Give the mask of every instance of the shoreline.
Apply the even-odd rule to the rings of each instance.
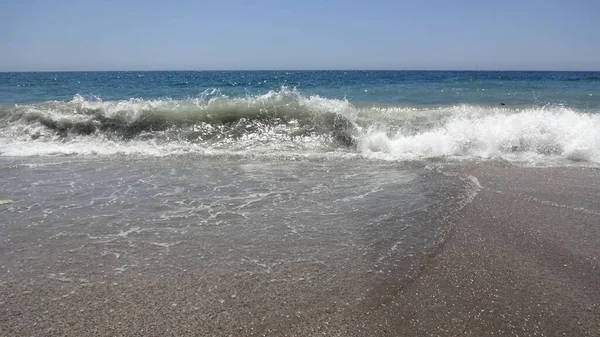
[[[474,199],[457,216],[452,234],[415,280],[400,291],[386,309],[379,308],[372,314],[378,318],[372,327],[377,335],[408,336],[600,336],[600,249],[600,184],[600,170],[591,168],[562,167],[549,168],[498,167],[488,162],[449,169],[476,177],[483,187]]]
[[[69,335],[166,336],[312,336],[316,335],[341,336],[600,336],[600,238],[600,170],[593,168],[569,167],[534,168],[499,165],[493,162],[444,166],[443,172],[477,178],[481,188],[471,202],[449,217],[451,231],[414,278],[399,287],[395,294],[372,293],[373,299],[356,306],[339,303],[329,307],[326,301],[310,300],[302,295],[304,291],[324,291],[307,287],[303,290],[290,284],[288,293],[275,286],[272,294],[249,293],[251,297],[229,297],[220,302],[206,293],[224,291],[209,288],[206,277],[228,289],[252,289],[255,279],[237,278],[222,272],[203,276],[202,271],[180,270],[173,264],[149,279],[142,274],[129,274],[95,283],[82,279],[53,274],[45,279],[36,276],[40,271],[33,270],[30,279],[20,283],[0,279],[0,336],[34,335],[55,336]],[[72,261],[76,270],[86,270],[89,260]],[[284,316],[291,308],[304,308],[295,315]],[[366,286],[358,280],[348,280],[357,289]],[[109,265],[114,257],[106,256],[103,263]],[[314,269],[317,274],[326,270]]]

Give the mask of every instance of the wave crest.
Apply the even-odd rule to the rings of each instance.
[[[205,153],[215,150],[239,154],[260,152],[266,155],[308,155],[335,152],[385,160],[418,160],[430,158],[502,158],[513,161],[547,163],[556,160],[580,161],[600,163],[600,114],[592,111],[584,112],[560,106],[510,108],[472,105],[417,107],[374,104],[354,104],[349,101],[304,95],[294,89],[283,88],[263,95],[242,97],[226,97],[215,90],[207,91],[198,97],[185,100],[145,100],[103,101],[94,97],[85,98],[77,94],[70,102],[48,102],[40,104],[17,106],[0,106],[0,152],[5,155],[64,153],[136,153],[159,155],[192,151]]]
[[[211,92],[192,99],[184,100],[151,100],[135,99],[105,102],[97,98],[87,99],[78,94],[69,102],[50,102],[42,104],[16,107],[7,113],[13,122],[19,119],[27,124],[25,128],[21,128],[16,132],[29,130],[27,126],[41,125],[47,130],[37,130],[34,135],[58,136],[64,138],[72,136],[88,136],[98,134],[111,139],[160,138],[167,140],[206,141],[227,138],[238,138],[250,133],[284,132],[291,137],[322,135],[328,135],[333,140],[344,145],[353,145],[353,122],[355,110],[347,100],[330,100],[315,96],[305,97],[295,90],[284,88],[280,91],[272,91],[264,95],[239,98],[231,98]]]

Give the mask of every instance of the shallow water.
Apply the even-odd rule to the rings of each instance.
[[[0,189],[15,202],[0,208],[3,282],[41,282],[45,280],[90,285],[111,282],[135,283],[135,279],[153,280],[172,273],[189,274],[204,279],[206,286],[220,289],[205,295],[215,301],[239,296],[269,298],[272,305],[279,300],[271,297],[274,292],[288,299],[320,303],[315,305],[302,304],[302,310],[317,310],[340,303],[355,307],[388,297],[416,272],[426,255],[435,249],[447,229],[443,219],[473,192],[473,183],[414,165],[361,160],[341,161],[257,161],[214,157],[182,156],[154,159],[123,157],[92,159],[71,157],[37,158],[2,158],[0,172]],[[289,310],[301,310],[297,305]]]

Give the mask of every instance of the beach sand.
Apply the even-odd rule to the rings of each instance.
[[[429,336],[600,336],[600,170],[585,168],[525,168],[490,165],[489,163],[458,168],[457,170],[477,178],[482,187],[473,201],[462,210],[455,220],[452,234],[431,259],[420,275],[383,308],[370,314],[378,318],[379,326],[370,327],[374,335]]]
[[[225,274],[209,275],[211,283],[248,290],[244,299],[226,299],[223,304],[199,300],[207,290],[205,281],[192,271],[166,270],[150,278],[133,275],[91,284],[82,279],[55,277],[51,280],[40,280],[32,270],[30,282],[26,277],[17,280],[4,275],[0,280],[0,336],[240,336],[261,335],[314,336],[600,336],[600,170],[587,168],[525,168],[491,163],[450,166],[444,170],[476,177],[482,187],[474,200],[451,218],[451,231],[442,245],[433,253],[415,278],[402,285],[396,294],[358,307],[319,308],[319,303],[303,303],[302,292],[311,289],[297,289],[297,296],[282,298],[276,293],[251,294],[252,280],[232,279]],[[278,307],[283,312],[290,307],[318,308],[292,317],[278,315]],[[78,261],[74,268],[87,268],[85,261]],[[4,260],[9,253],[0,247]]]

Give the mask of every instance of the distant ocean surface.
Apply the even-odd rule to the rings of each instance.
[[[469,202],[480,188],[476,177],[448,173],[443,167],[468,162],[493,161],[508,165],[547,166],[575,165],[596,167],[600,162],[600,72],[376,71],[233,71],[215,72],[171,71],[167,72],[118,72],[0,73],[0,200],[12,200],[0,205],[0,236],[4,250],[0,258],[2,284],[40,286],[39,297],[60,301],[91,285],[108,283],[138,285],[143,281],[188,275],[193,282],[201,282],[202,310],[227,310],[233,322],[250,322],[239,301],[260,320],[276,315],[297,317],[375,304],[394,293],[418,271],[424,260],[444,240],[452,214]]]

